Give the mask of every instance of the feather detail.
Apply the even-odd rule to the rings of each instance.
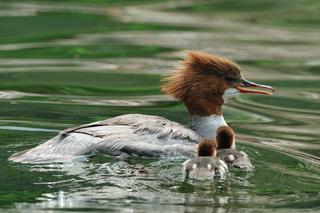
[[[230,87],[231,83],[240,82],[241,77],[238,65],[229,60],[222,57],[205,53],[198,51],[188,51],[186,59],[181,63],[179,67],[168,75],[163,80],[162,91],[168,95],[172,96],[178,100],[184,102],[188,109],[190,114],[195,114],[205,116],[213,114],[220,115],[222,114],[221,107],[224,101],[223,98],[223,94],[226,89]]]

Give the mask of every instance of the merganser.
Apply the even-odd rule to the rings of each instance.
[[[218,127],[216,140],[217,146],[218,151],[216,156],[222,160],[230,167],[235,167],[240,169],[243,171],[253,171],[254,167],[251,162],[249,157],[245,152],[241,151],[235,149],[235,134],[232,128],[227,126]]]
[[[216,157],[217,153],[216,146],[217,146],[216,141],[209,139],[203,139],[198,145],[198,156],[192,159],[187,160],[183,164],[183,176],[184,180],[189,179],[212,179],[225,177],[225,175],[228,170],[227,164],[223,161],[220,158]]]
[[[135,114],[128,114],[64,130],[53,138],[34,148],[13,154],[8,160],[24,163],[40,163],[63,162],[98,153],[113,155],[160,156],[164,155],[179,156],[196,156],[194,145],[203,138],[215,139],[219,127],[223,126],[227,126],[222,113],[222,106],[225,100],[241,93],[248,93],[272,95],[274,91],[272,87],[258,84],[248,81],[241,77],[240,69],[238,65],[229,60],[219,56],[196,51],[189,51],[186,58],[181,64],[181,66],[166,77],[161,90],[184,103],[188,110],[189,114],[189,127],[185,127],[180,124],[158,116]],[[261,88],[273,91],[257,90],[251,88]]]

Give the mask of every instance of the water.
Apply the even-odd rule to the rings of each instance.
[[[319,3],[313,0],[275,1],[233,0],[198,3],[194,1],[136,1],[88,0],[63,2],[59,1],[10,1],[0,0],[0,166],[0,212],[23,212],[51,211],[98,212],[224,212],[245,211],[312,212],[320,211],[320,147],[319,143],[320,105],[319,75],[320,69]],[[160,93],[159,87],[161,75],[174,67],[176,60],[183,55],[183,49],[198,49],[227,56],[237,61],[242,68],[245,77],[256,82],[273,86],[277,90],[274,97],[246,95],[239,96],[225,105],[224,112],[226,120],[236,131],[238,148],[245,151],[251,158],[257,170],[252,173],[242,173],[233,169],[226,180],[215,182],[182,182],[181,164],[185,159],[148,159],[134,158],[124,161],[103,155],[64,164],[36,165],[24,165],[7,162],[7,158],[13,153],[33,147],[55,135],[57,131],[73,126],[127,113],[138,113],[160,115],[185,124],[187,120],[185,107]]]

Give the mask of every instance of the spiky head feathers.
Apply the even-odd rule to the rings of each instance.
[[[240,83],[241,81],[240,69],[236,64],[229,60],[222,57],[197,51],[189,51],[185,60],[181,63],[180,67],[167,76],[162,86],[162,90],[167,94],[172,96],[178,100],[184,102],[191,114],[207,115],[214,114],[221,114],[221,107],[223,103],[223,94],[226,89]]]

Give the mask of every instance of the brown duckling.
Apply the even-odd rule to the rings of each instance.
[[[251,162],[249,157],[245,152],[241,151],[235,149],[235,133],[231,127],[225,126],[223,126],[219,128],[218,127],[216,140],[217,144],[217,154],[216,156],[220,158],[222,160],[230,167],[230,166],[234,167],[239,168],[244,171],[253,171],[254,167]]]
[[[197,153],[197,157],[188,160],[183,164],[184,166],[183,173],[184,171],[184,179],[211,179],[220,178],[224,177],[228,169],[226,163],[220,159],[216,157],[217,152],[216,149],[216,141],[208,139],[204,139],[199,143]]]

